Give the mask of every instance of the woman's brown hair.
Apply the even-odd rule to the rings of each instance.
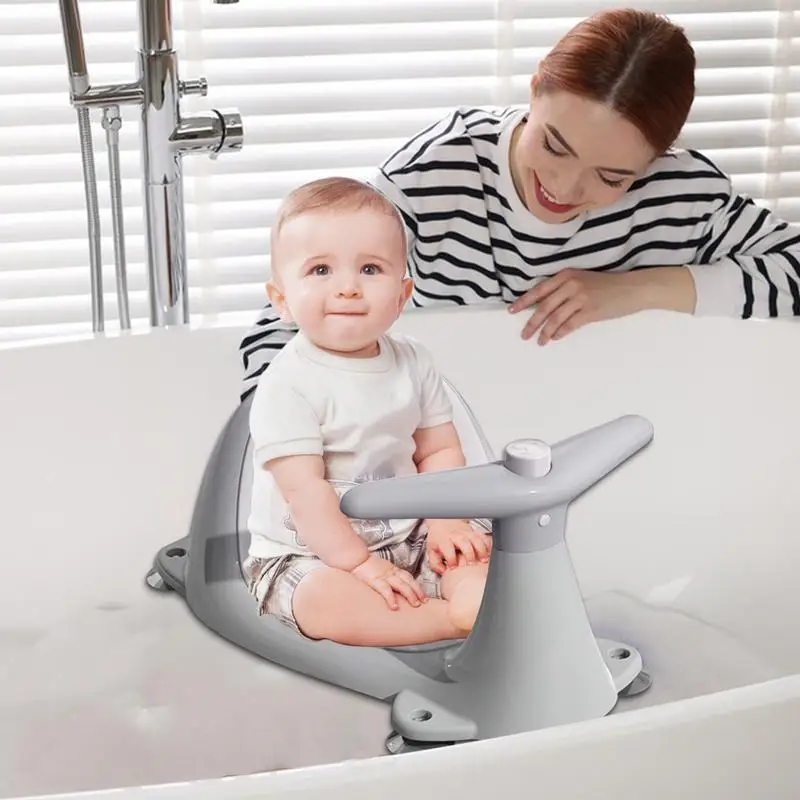
[[[597,13],[578,24],[565,34],[541,61],[533,81],[533,95],[563,90],[609,106],[637,127],[659,155],[667,151],[677,139],[689,113],[694,99],[695,53],[681,27],[652,12],[630,9],[613,9]]]

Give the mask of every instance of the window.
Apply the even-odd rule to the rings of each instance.
[[[186,155],[184,162],[190,307],[193,322],[249,324],[261,304],[268,270],[268,231],[277,204],[292,185],[322,174],[343,173],[363,178],[404,139],[457,104],[522,105],[527,101],[528,81],[540,57],[577,20],[611,4],[584,0],[276,0],[219,5],[207,0],[172,0],[181,80],[208,77],[208,97],[184,97],[184,111],[235,107],[244,115],[244,149],[212,161],[205,155]],[[0,341],[91,333],[89,250],[76,112],[69,103],[64,45],[57,0],[0,0]],[[702,149],[733,176],[736,186],[792,222],[800,221],[800,17],[791,0],[646,0],[636,5],[665,13],[686,28],[698,56],[697,98],[681,144]],[[81,0],[80,7],[91,84],[134,81],[138,37],[136,0]],[[139,156],[138,108],[122,105],[121,166],[130,308],[134,328],[147,328],[148,316]],[[106,331],[117,330],[113,244],[105,137],[98,110],[91,112],[103,241]]]

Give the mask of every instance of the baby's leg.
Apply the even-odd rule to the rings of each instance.
[[[293,591],[292,610],[297,626],[304,635],[314,639],[329,639],[343,644],[367,646],[402,646],[463,637],[465,632],[451,621],[447,600],[431,598],[417,607],[412,607],[402,596],[397,595],[399,609],[391,610],[381,595],[348,572],[325,566],[321,566],[304,576]]]
[[[462,634],[472,630],[480,608],[484,592],[489,565],[481,563],[468,566],[460,554],[459,561],[460,565],[446,571],[441,579],[441,589],[442,597],[448,601],[448,615],[451,623],[462,630]]]
[[[457,565],[446,570],[441,576],[433,570],[426,552],[422,550],[419,565],[414,571],[418,579],[424,586],[438,583],[439,595],[448,602],[448,613],[451,623],[461,630],[463,636],[472,630],[481,605],[488,572],[488,563],[468,563],[463,553],[459,553]],[[469,522],[474,529],[485,534],[490,530],[487,525],[476,519]]]

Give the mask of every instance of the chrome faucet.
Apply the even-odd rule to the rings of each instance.
[[[79,0],[59,0],[69,76],[70,100],[77,111],[88,221],[93,332],[104,331],[103,283],[98,202],[90,119],[91,108],[102,109],[108,152],[118,305],[121,329],[130,329],[119,160],[118,132],[122,122],[119,107],[125,104],[140,105],[141,155],[150,325],[159,326],[183,324],[189,321],[186,242],[183,196],[182,157],[185,152],[205,152],[215,159],[221,152],[241,150],[243,139],[242,117],[237,111],[222,112],[215,109],[199,115],[182,115],[179,98],[188,95],[207,95],[206,78],[184,81],[178,79],[178,57],[173,47],[172,0],[137,0],[139,28],[138,79],[133,83],[92,86],[88,76],[78,4]],[[212,0],[221,5],[239,0]]]

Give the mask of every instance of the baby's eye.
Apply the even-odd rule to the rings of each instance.
[[[379,266],[369,263],[371,264],[366,264],[362,267],[362,271],[363,271],[367,274],[376,274],[382,270]]]
[[[319,264],[312,267],[310,272],[314,275],[327,275],[329,268],[326,264]]]

